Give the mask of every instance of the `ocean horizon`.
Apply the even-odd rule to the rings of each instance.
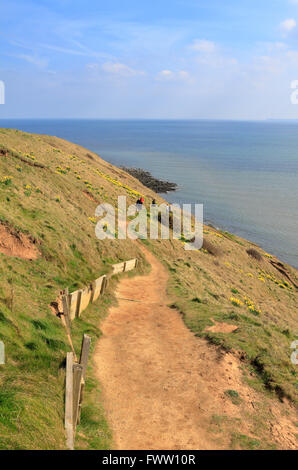
[[[298,268],[298,244],[297,239],[298,221],[298,142],[297,121],[223,121],[201,120],[156,120],[51,119],[0,119],[0,127],[13,128],[33,133],[54,135],[79,144],[97,153],[105,160],[117,166],[139,167],[151,172],[155,177],[177,183],[178,187],[177,191],[163,195],[169,202],[184,203],[204,203],[204,216],[205,222],[250,240],[294,267]]]

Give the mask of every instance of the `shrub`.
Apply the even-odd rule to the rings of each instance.
[[[237,391],[230,389],[228,390],[227,391],[226,389],[225,394],[231,397],[239,397],[239,395]]]
[[[237,391],[230,389],[224,392],[226,396],[228,396],[231,400],[234,405],[239,405],[241,403],[241,399]]]
[[[222,253],[221,249],[214,245],[204,238],[203,243],[203,244],[202,248],[207,251],[213,256],[220,256]]]
[[[262,261],[262,255],[256,250],[252,248],[251,248],[247,250],[246,249],[247,254],[252,257],[258,261]]]

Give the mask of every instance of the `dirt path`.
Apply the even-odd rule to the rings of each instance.
[[[232,403],[230,398],[224,392],[228,389],[237,390],[243,401],[245,413],[257,413],[257,404],[260,399],[254,390],[243,384],[240,361],[232,354],[224,354],[219,349],[196,337],[186,327],[178,312],[166,306],[170,302],[166,295],[167,272],[160,262],[146,249],[141,247],[152,269],[149,275],[122,279],[119,284],[117,292],[118,306],[111,309],[107,318],[101,327],[103,335],[98,343],[95,354],[95,363],[98,377],[103,387],[103,399],[108,421],[113,433],[115,448],[120,450],[155,449],[205,449],[230,448],[231,435],[224,432],[214,433],[214,419],[219,416],[223,417],[238,431],[251,435],[251,430],[246,419],[242,419],[242,408]],[[272,427],[270,434],[278,436],[279,448],[291,448],[296,445],[286,422],[282,429],[269,420],[268,425]]]

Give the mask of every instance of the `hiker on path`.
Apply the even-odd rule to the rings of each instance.
[[[139,199],[138,199],[136,203],[137,211],[141,211],[143,206],[144,200],[144,198],[142,197]]]

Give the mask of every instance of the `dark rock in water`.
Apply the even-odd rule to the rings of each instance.
[[[145,186],[151,189],[157,193],[166,193],[170,191],[175,191],[177,188],[177,184],[171,182],[160,180],[152,176],[149,172],[139,168],[132,168],[122,167],[122,169],[137,179]]]

